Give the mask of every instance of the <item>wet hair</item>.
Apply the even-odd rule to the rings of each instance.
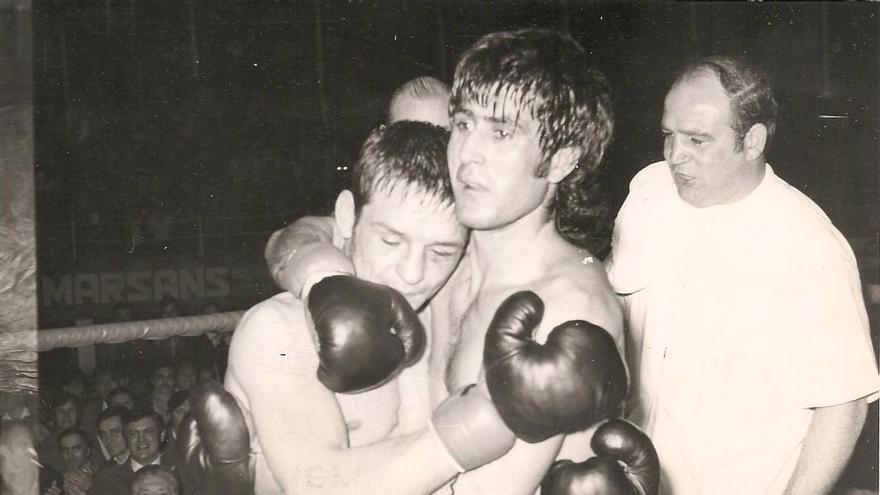
[[[131,492],[134,493],[134,490],[137,484],[150,477],[163,478],[167,480],[174,493],[180,493],[180,483],[175,472],[166,466],[158,465],[147,465],[137,471],[131,481]]]
[[[679,72],[674,81],[674,86],[686,79],[698,77],[707,73],[715,75],[719,81],[729,99],[733,118],[732,127],[738,136],[737,150],[741,149],[745,135],[753,125],[760,123],[767,128],[766,150],[769,146],[776,130],[778,105],[768,76],[758,68],[740,57],[732,56],[711,56],[688,64]]]
[[[353,183],[352,188],[357,212],[370,201],[372,194],[378,191],[390,191],[397,187],[405,187],[408,193],[419,193],[434,197],[444,203],[453,204],[453,193],[447,165],[446,154],[449,132],[442,128],[425,122],[401,121],[373,131],[364,144],[352,173]]]
[[[61,440],[68,436],[74,435],[78,435],[82,438],[83,442],[87,448],[91,448],[91,443],[89,435],[82,429],[78,427],[72,427],[64,430],[60,433],[57,439],[57,444],[60,449],[61,445]]]
[[[538,176],[546,175],[553,154],[569,146],[577,150],[576,167],[558,186],[549,208],[559,233],[571,243],[597,251],[603,249],[594,241],[598,236],[607,247],[610,234],[610,212],[599,191],[597,176],[602,159],[612,137],[614,123],[609,83],[603,73],[593,66],[593,62],[581,45],[567,35],[549,30],[528,29],[488,34],[479,40],[462,55],[456,67],[450,102],[451,111],[470,103],[490,108],[499,116],[516,118],[522,112],[528,112],[539,124],[539,143],[543,160],[536,171]],[[515,115],[505,112],[505,105],[511,105]]]
[[[157,412],[148,408],[136,408],[133,410],[127,411],[123,418],[123,429],[127,428],[129,424],[147,418],[152,418],[155,422],[157,426],[157,430],[160,432],[165,429],[165,422],[163,417]]]

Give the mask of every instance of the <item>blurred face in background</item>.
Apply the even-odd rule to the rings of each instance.
[[[86,439],[80,432],[74,432],[63,436],[59,440],[59,448],[64,470],[76,470],[83,466],[88,459],[91,452]]]
[[[127,451],[126,439],[123,433],[123,428],[122,419],[118,416],[112,416],[101,421],[98,425],[98,434],[104,446],[113,458],[123,454]]]
[[[63,430],[77,426],[79,421],[77,406],[71,401],[67,401],[53,408],[53,417],[57,430]]]
[[[130,392],[123,390],[118,390],[111,394],[107,403],[111,406],[120,406],[130,410],[134,409],[134,400]]]
[[[178,390],[190,390],[198,381],[198,373],[195,365],[188,363],[181,363],[177,371],[176,381]]]
[[[154,395],[167,398],[173,393],[175,386],[175,374],[173,369],[169,366],[161,366],[154,371],[151,380]]]

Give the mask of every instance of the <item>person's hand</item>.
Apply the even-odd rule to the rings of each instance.
[[[93,471],[91,467],[87,465],[77,470],[66,471],[63,476],[63,487],[65,495],[86,495],[93,483]]]
[[[53,481],[51,485],[44,493],[44,495],[60,495],[63,493],[61,487],[59,487],[57,481]]]

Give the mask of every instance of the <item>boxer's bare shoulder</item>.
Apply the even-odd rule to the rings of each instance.
[[[553,300],[555,317],[565,320],[582,319],[600,326],[610,333],[618,344],[619,349],[623,350],[623,316],[620,304],[609,281],[602,261],[584,249],[580,249],[567,243],[562,243],[553,252],[552,258],[546,258],[546,274],[536,286],[536,290],[546,302]]]

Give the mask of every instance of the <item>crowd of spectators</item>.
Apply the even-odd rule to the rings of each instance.
[[[39,404],[33,413],[19,418],[4,418],[0,460],[4,468],[2,493],[19,493],[15,486],[25,489],[22,493],[61,495],[120,495],[156,493],[186,494],[186,487],[180,485],[175,445],[176,429],[189,410],[189,390],[200,382],[221,379],[225,373],[229,334],[212,334],[193,337],[176,337],[152,341],[135,341],[114,345],[117,359],[99,368],[90,377],[75,369],[61,373],[41,374]],[[18,464],[9,461],[13,456],[21,465],[22,473],[13,472]],[[24,475],[29,467],[32,475]]]

